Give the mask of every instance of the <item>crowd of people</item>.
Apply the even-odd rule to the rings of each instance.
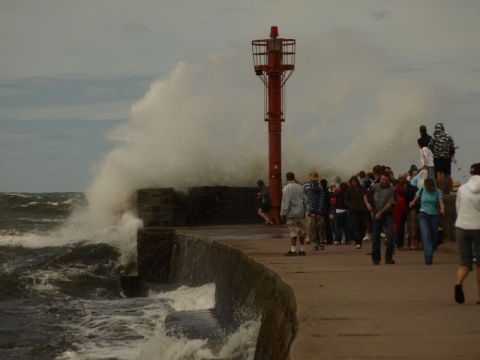
[[[290,249],[284,256],[306,256],[305,245],[313,242],[313,250],[324,250],[326,245],[355,244],[355,249],[361,249],[365,241],[371,241],[371,258],[374,265],[380,265],[382,259],[381,244],[385,242],[384,263],[390,265],[395,264],[394,255],[397,250],[423,250],[425,265],[431,265],[437,245],[440,218],[446,213],[442,195],[452,192],[451,164],[455,151],[453,140],[445,131],[443,124],[438,123],[433,136],[428,135],[426,128],[422,124],[418,141],[421,168],[412,165],[409,171],[396,177],[389,166],[375,165],[369,172],[361,171],[350,177],[349,181],[328,186],[327,179],[321,179],[318,171],[309,172],[309,179],[303,186],[297,182],[294,172],[287,172],[286,177],[287,182],[282,191],[282,200],[280,214],[288,227],[290,235]],[[471,166],[471,179],[459,189],[456,205],[458,217],[455,223],[458,249],[461,260],[455,287],[455,299],[459,304],[464,302],[462,283],[472,268],[476,255],[480,253],[480,163]],[[480,305],[480,270],[477,266],[478,302]],[[297,254],[297,241],[300,249]]]

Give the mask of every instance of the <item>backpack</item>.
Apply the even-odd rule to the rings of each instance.
[[[404,191],[404,197],[407,205],[411,204],[410,203],[415,197],[416,193],[418,190],[418,188],[417,187],[412,185],[409,183],[406,187]],[[420,208],[420,199],[419,201],[414,208],[417,213],[418,213]],[[411,210],[410,206],[409,205],[407,210],[407,211]]]
[[[334,194],[340,191],[340,189],[339,188],[335,188],[335,189],[330,195],[330,202],[331,206],[335,207],[336,206],[337,198]]]

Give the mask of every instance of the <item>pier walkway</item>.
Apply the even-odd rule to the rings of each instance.
[[[307,256],[285,257],[284,253],[291,247],[286,226],[265,227],[261,225],[236,225],[177,229],[178,233],[209,237],[224,244],[239,249],[251,258],[277,273],[295,292],[299,329],[290,351],[290,357],[295,360],[318,359],[376,359],[441,360],[477,358],[480,351],[480,305],[476,305],[476,273],[471,273],[464,285],[466,301],[463,305],[456,304],[453,298],[454,286],[458,261],[454,244],[450,243],[442,244],[434,255],[433,265],[424,265],[423,251],[411,250],[397,251],[394,257],[397,264],[373,266],[370,255],[371,241],[365,242],[362,249],[355,249],[354,245],[328,245],[324,251],[312,251],[312,245],[307,245]],[[382,257],[385,248],[382,243]]]

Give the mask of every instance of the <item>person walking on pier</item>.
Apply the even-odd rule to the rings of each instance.
[[[265,220],[265,225],[273,225],[273,223],[269,215],[269,212],[271,208],[271,201],[268,187],[265,184],[263,180],[259,180],[257,181],[257,185],[259,188],[259,192],[257,193],[257,197],[262,201],[258,210],[258,214]]]
[[[395,248],[393,222],[393,208],[396,202],[396,197],[395,188],[390,183],[391,180],[389,174],[382,172],[380,178],[380,183],[375,184],[369,189],[368,194],[363,197],[368,210],[373,213],[373,230],[372,253],[372,260],[374,265],[379,265],[381,260],[381,233],[384,229],[387,239],[387,243],[385,253],[385,264],[395,264],[393,257]]]
[[[457,271],[457,278],[455,288],[455,302],[462,304],[465,300],[463,290],[463,282],[473,267],[473,260],[472,245],[473,251],[477,257],[477,287],[478,295],[476,304],[480,304],[480,269],[478,257],[480,254],[480,163],[476,163],[471,166],[470,171],[471,177],[468,182],[460,186],[457,192],[456,203],[457,218],[455,223],[457,248],[460,259],[460,265]]]
[[[306,256],[304,242],[307,230],[304,219],[305,217],[306,205],[303,187],[296,182],[294,172],[287,172],[286,175],[287,184],[282,188],[282,200],[280,214],[282,217],[286,218],[286,223],[290,232],[291,248],[284,256],[297,256],[296,247],[297,239],[300,241],[300,249],[299,256]]]
[[[368,189],[369,191],[373,184],[380,183],[381,166],[380,165],[376,165],[372,167],[372,172],[368,173],[371,174],[371,183]],[[363,239],[363,241],[371,240],[373,231],[373,221],[372,217],[371,212],[367,212],[367,227],[365,236]]]
[[[442,192],[436,188],[434,180],[427,178],[424,182],[424,187],[419,189],[415,197],[412,201],[410,205],[413,208],[420,199],[421,203],[418,218],[422,240],[425,264],[431,265],[433,260],[433,253],[436,247],[438,232],[438,228],[440,220],[440,214],[444,215],[445,211]]]

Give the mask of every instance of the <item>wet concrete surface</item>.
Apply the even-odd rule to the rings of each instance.
[[[287,226],[240,225],[236,226],[197,227],[176,229],[178,233],[207,237],[240,250],[248,256],[278,274],[295,292],[299,329],[290,351],[290,359],[445,359],[476,358],[480,350],[480,305],[476,305],[476,286],[475,272],[468,277],[464,285],[466,301],[463,305],[456,304],[453,298],[458,259],[454,243],[442,244],[434,255],[433,265],[425,265],[422,250],[397,250],[394,256],[396,264],[373,265],[370,257],[371,241],[366,241],[361,250],[352,245],[328,245],[324,251],[312,251],[313,245],[306,245],[307,256],[285,257],[284,254],[291,248]],[[382,243],[382,257],[386,247]]]

